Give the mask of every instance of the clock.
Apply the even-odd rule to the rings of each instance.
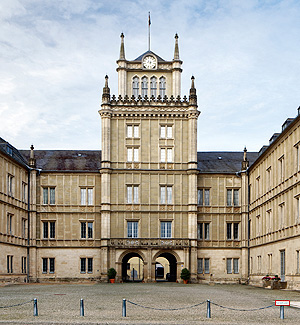
[[[145,56],[143,60],[143,67],[147,69],[154,69],[156,66],[156,61],[154,57],[149,55],[147,56]]]

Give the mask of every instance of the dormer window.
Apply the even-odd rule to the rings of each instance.
[[[148,95],[148,81],[147,77],[144,76],[142,79],[142,96],[143,98]]]
[[[138,97],[139,93],[139,79],[138,77],[134,77],[133,80],[132,86],[133,88],[133,95],[134,97]]]
[[[157,93],[157,78],[153,76],[152,78],[151,76],[150,83],[150,96],[154,96],[156,99]]]
[[[166,81],[165,77],[160,77],[159,80],[159,93],[161,97],[164,97],[166,93]]]

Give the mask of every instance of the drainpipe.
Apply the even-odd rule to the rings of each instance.
[[[31,170],[29,167],[28,172],[28,195],[27,202],[28,200],[27,207],[28,223],[27,240],[27,283],[29,283],[29,278],[30,260],[30,190],[31,192],[30,184],[30,180]]]
[[[247,213],[248,217],[248,250],[248,283],[250,280],[250,183],[249,172],[247,168],[248,189],[248,205],[247,203],[248,209]]]

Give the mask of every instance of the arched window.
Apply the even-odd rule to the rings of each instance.
[[[139,79],[138,77],[134,77],[133,79],[132,88],[133,86],[133,91],[132,93],[134,97],[138,97],[139,93]]]
[[[159,82],[159,93],[161,97],[164,97],[165,96],[166,88],[166,81],[165,77],[160,77]]]
[[[152,78],[151,76],[150,83],[150,96],[152,96],[156,97],[157,95],[157,78],[153,76]]]
[[[148,81],[146,76],[145,75],[142,79],[142,83],[141,81],[142,87],[142,97],[146,97],[144,96],[148,95]]]

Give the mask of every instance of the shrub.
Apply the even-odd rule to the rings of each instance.
[[[114,268],[110,268],[110,270],[109,268],[107,274],[109,279],[114,279],[115,278],[117,273],[115,269]]]

